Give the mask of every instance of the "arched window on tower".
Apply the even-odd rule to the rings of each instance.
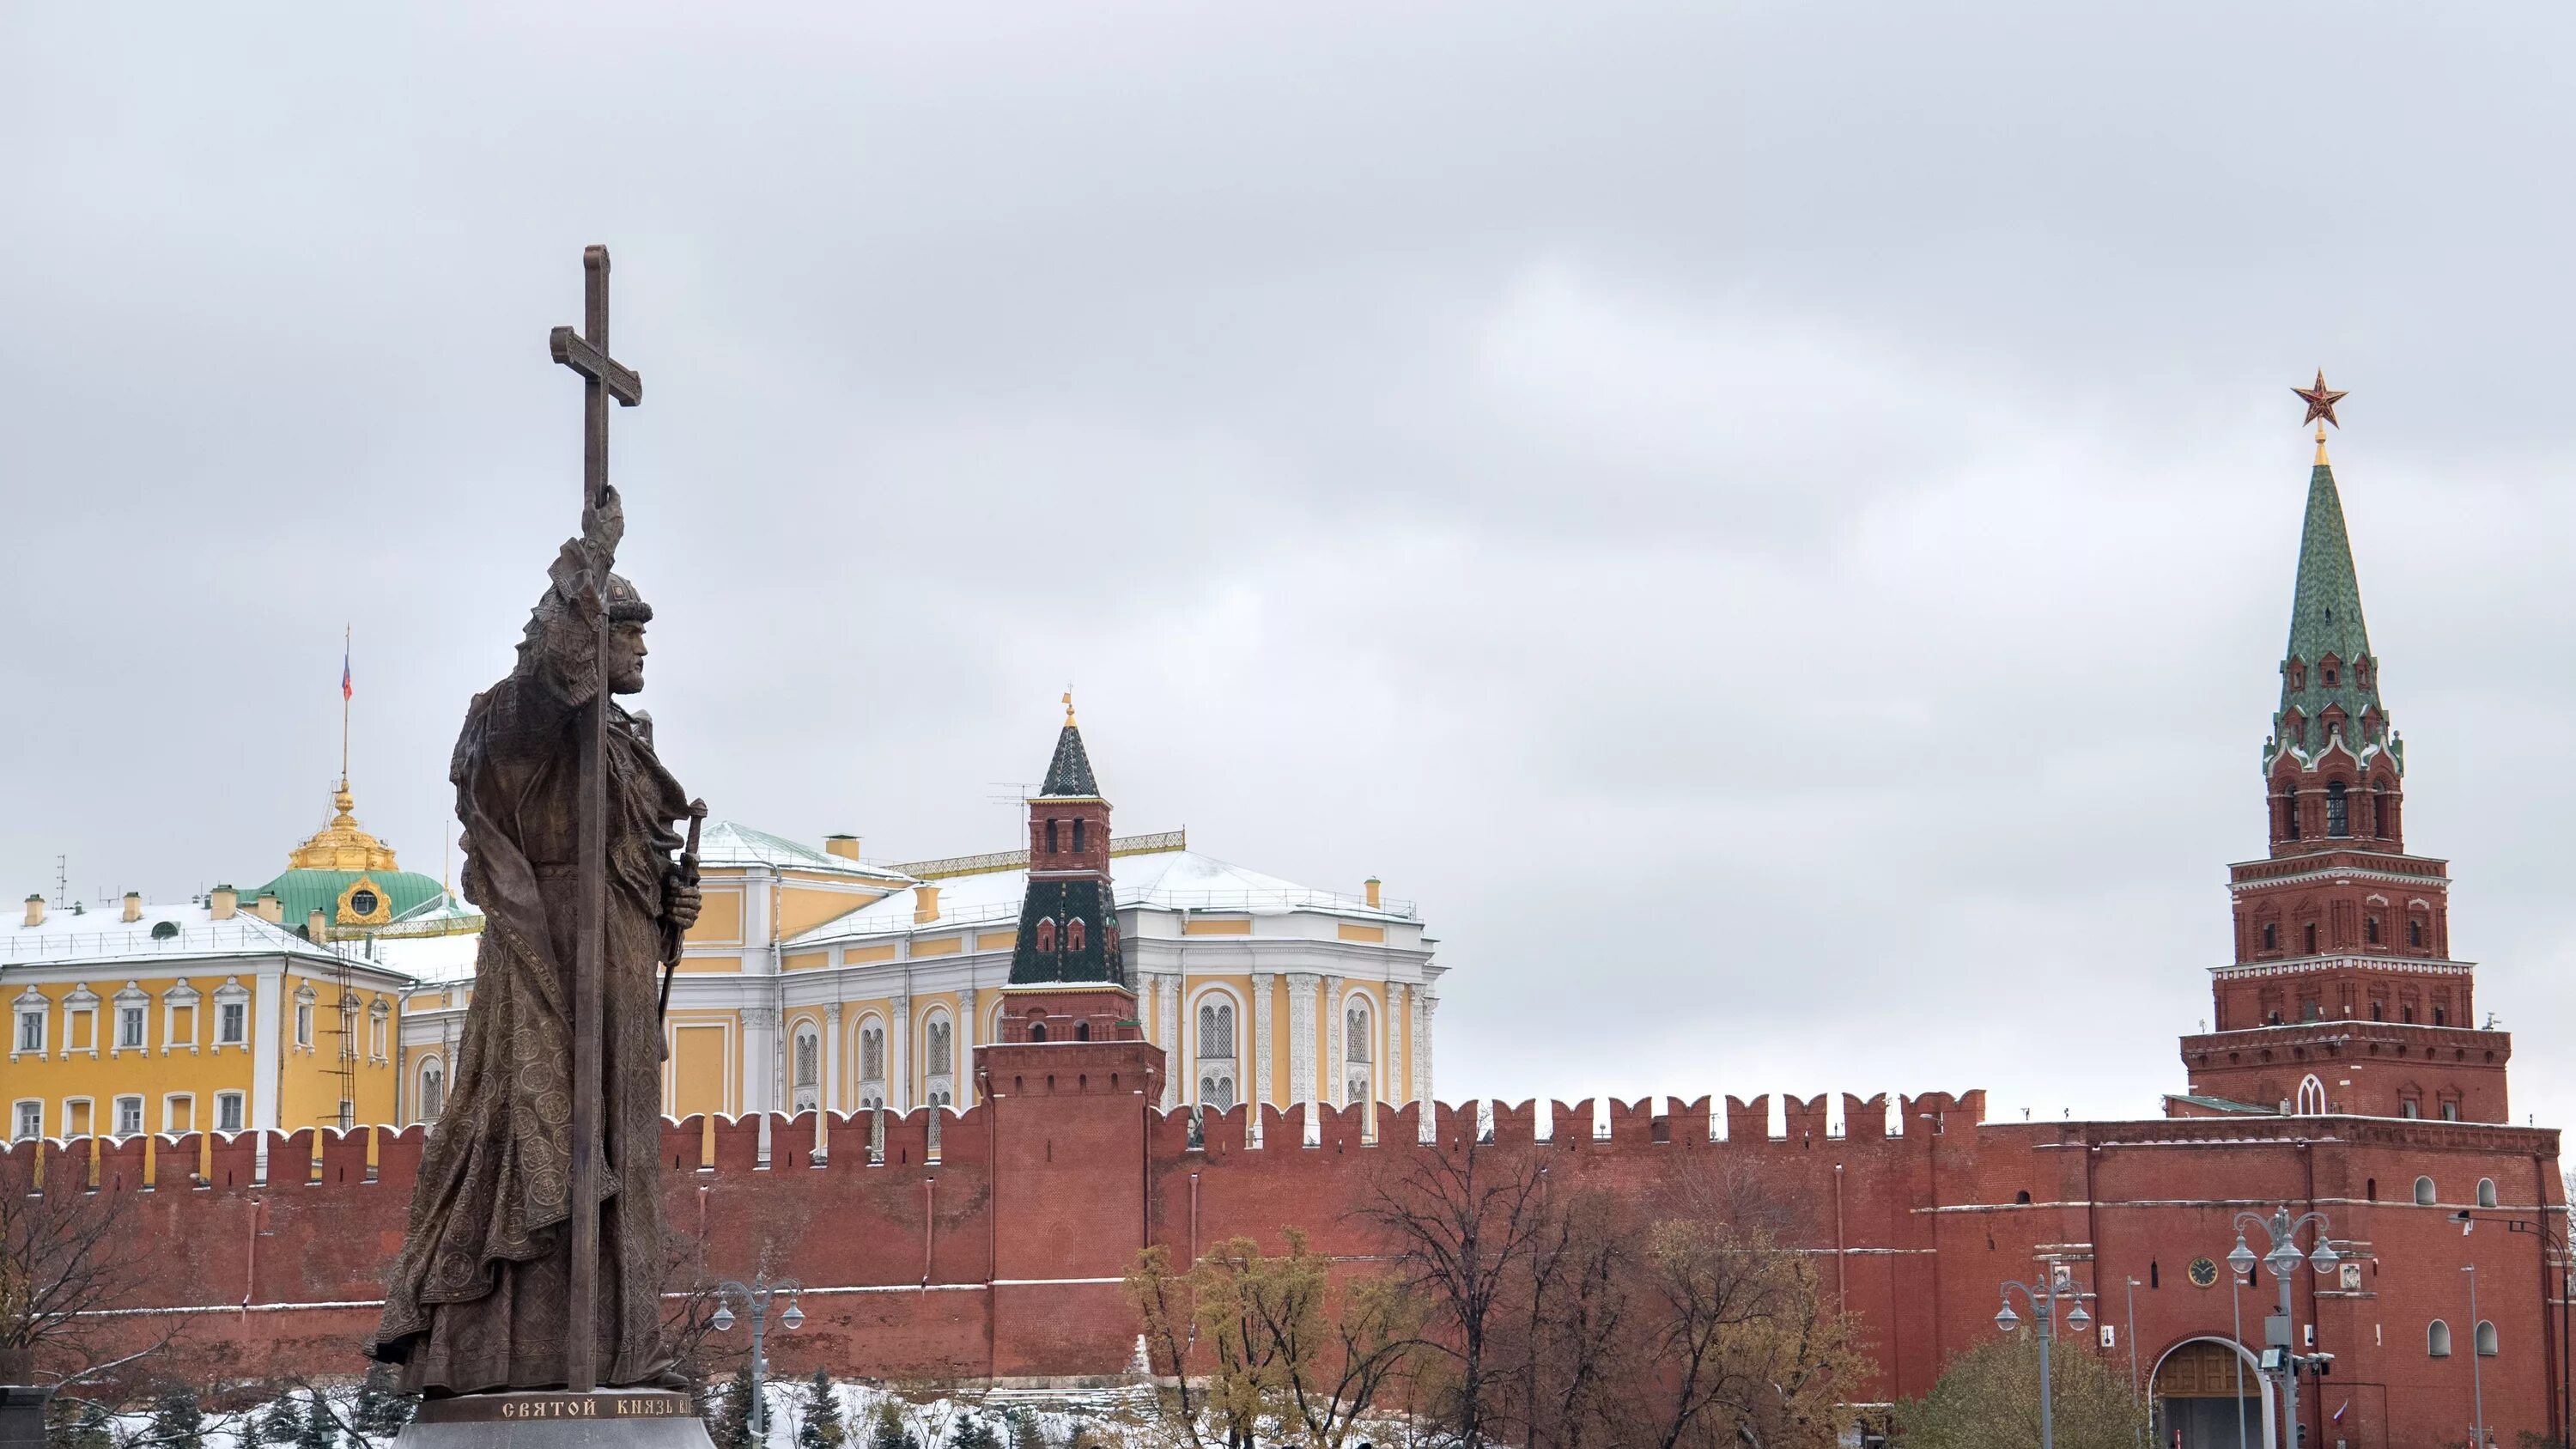
[[[1079,816],[1072,821],[1071,844],[1072,852],[1078,855],[1084,853],[1086,846],[1086,821]]]
[[[1059,822],[1051,817],[1046,823],[1046,853],[1051,855],[1059,853],[1059,839],[1058,828]]]
[[[2298,1087],[2294,1111],[2298,1115],[2321,1115],[2328,1111],[2325,1090],[2318,1076],[2311,1074],[2303,1078]]]
[[[2446,1322],[2437,1318],[2428,1325],[2427,1346],[2428,1356],[2436,1358],[2448,1358],[2452,1353],[2451,1331]]]
[[[2389,822],[2388,796],[2384,782],[2373,782],[2371,795],[2372,832],[2375,838],[2386,839],[2390,836]]]
[[[2284,789],[2282,797],[2283,825],[2280,837],[2287,840],[2299,840],[2301,836],[2298,793],[2295,788]]]
[[[2316,923],[2310,922],[2304,925],[2304,953],[2312,956],[2318,953],[2318,927]]]
[[[2327,832],[2330,837],[2346,837],[2350,835],[2348,792],[2345,782],[2335,780],[2327,786]]]
[[[1086,935],[1086,922],[1077,916],[1066,923],[1066,951],[1077,952],[1084,948]]]
[[[1055,923],[1051,917],[1041,918],[1036,928],[1036,951],[1042,954],[1052,954],[1055,949]]]
[[[2380,923],[2377,915],[2368,915],[2364,921],[2364,943],[2375,945],[2380,943]]]
[[[2265,950],[2278,950],[2278,938],[2277,923],[2266,922],[2262,927],[2262,945]]]

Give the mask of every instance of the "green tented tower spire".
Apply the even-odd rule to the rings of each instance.
[[[2287,752],[2303,763],[2315,763],[2337,738],[2357,762],[2373,761],[2384,752],[2389,764],[2402,774],[2402,743],[2391,730],[2379,690],[2379,661],[2371,651],[2346,521],[2320,424],[2315,462],[2312,466],[2288,640],[2280,667],[2281,694],[2262,762],[2268,776]]]

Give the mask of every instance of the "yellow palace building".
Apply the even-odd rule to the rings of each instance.
[[[672,1115],[972,1105],[972,1049],[995,1039],[1028,877],[1028,849],[905,863],[867,863],[856,836],[828,836],[818,848],[729,822],[709,821],[700,849],[705,906],[679,961],[666,1028],[665,1110]],[[1115,904],[1145,1035],[1168,1053],[1165,1106],[1419,1101],[1433,1096],[1431,1027],[1441,966],[1413,904],[1387,898],[1373,879],[1349,895],[1300,885],[1192,851],[1182,831],[1112,839]],[[407,1121],[436,1114],[470,992],[468,972],[416,988],[403,1015]]]
[[[287,868],[266,883],[170,902],[64,903],[30,895],[18,925],[0,931],[0,995],[11,1011],[0,1089],[16,1139],[435,1122],[453,1070],[483,918],[435,878],[401,869],[393,848],[360,828],[344,777],[324,827],[288,853]],[[701,846],[705,907],[678,964],[666,1027],[665,1106],[672,1115],[972,1105],[972,1050],[995,1038],[1028,880],[1028,849],[908,863],[867,863],[851,835],[807,845],[730,822],[709,821]],[[1434,945],[1412,903],[1385,898],[1375,880],[1348,894],[1303,886],[1200,854],[1176,831],[1112,839],[1116,920],[1145,1035],[1169,1054],[1165,1106],[1418,1101],[1433,1096]]]

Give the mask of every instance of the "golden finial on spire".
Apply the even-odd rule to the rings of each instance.
[[[1076,726],[1076,715],[1070,684],[1062,696],[1062,702],[1065,708],[1065,726],[1069,728]]]
[[[2316,450],[2314,462],[2318,466],[2329,466],[2326,443],[2326,426],[2321,420],[2316,427]]]

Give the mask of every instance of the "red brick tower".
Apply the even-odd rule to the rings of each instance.
[[[1067,695],[1066,719],[1044,783],[1029,803],[1029,871],[998,1038],[976,1051],[976,1074],[988,1122],[996,1223],[992,1294],[992,1372],[1008,1375],[1051,1372],[1056,1364],[1099,1360],[1104,1343],[1121,1343],[1134,1322],[1118,1283],[1150,1236],[1139,1188],[1147,1173],[1144,1155],[1165,1069],[1163,1051],[1143,1038],[1125,968],[1110,867],[1110,806],[1100,795]],[[1122,1325],[1104,1340],[1100,1324]]]
[[[2270,847],[2267,858],[2233,864],[2234,963],[2214,969],[2214,1030],[2181,1041],[2192,1095],[2172,1102],[2176,1112],[2328,1112],[2506,1121],[2507,1033],[2476,1029],[2472,964],[2448,958],[2447,861],[2406,853],[2403,843],[2403,746],[2380,699],[2380,662],[2369,646],[2345,521],[2319,423],[2278,709],[2262,753]]]

